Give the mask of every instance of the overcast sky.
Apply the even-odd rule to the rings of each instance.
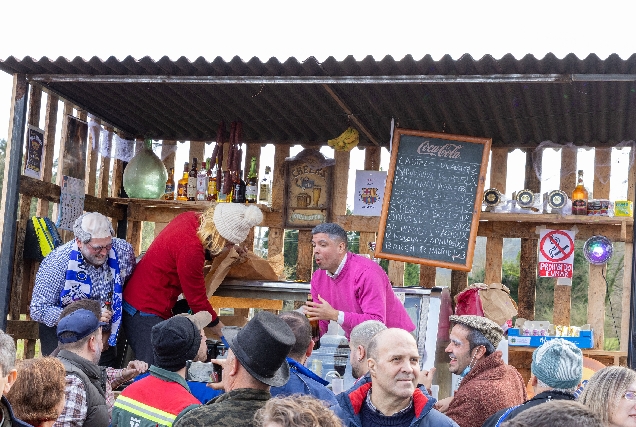
[[[527,2],[499,1],[415,1],[395,0],[388,2],[325,0],[318,2],[283,1],[248,1],[220,2],[181,0],[176,2],[114,1],[104,2],[31,0],[27,2],[0,1],[0,58],[5,59],[12,55],[20,59],[26,56],[55,58],[62,56],[71,59],[76,56],[88,59],[95,56],[105,59],[111,55],[121,59],[129,55],[138,58],[149,56],[156,59],[166,55],[173,59],[183,56],[193,59],[202,56],[211,61],[219,55],[228,61],[236,55],[246,60],[255,56],[264,61],[275,56],[282,62],[291,55],[302,61],[311,55],[321,61],[332,55],[339,61],[352,54],[357,60],[371,54],[378,60],[389,54],[397,60],[408,54],[418,59],[429,53],[437,60],[446,53],[457,59],[466,52],[476,58],[489,54],[499,58],[509,52],[518,58],[530,53],[540,58],[550,51],[561,58],[571,52],[582,58],[592,53],[603,59],[615,52],[625,59],[636,52],[634,17],[636,1],[535,1]],[[7,138],[11,95],[12,77],[0,71],[0,138]]]

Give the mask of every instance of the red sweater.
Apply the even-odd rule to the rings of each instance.
[[[204,249],[196,234],[199,224],[200,213],[192,212],[186,212],[177,216],[160,232],[138,264],[124,289],[123,299],[136,309],[146,313],[154,314],[166,320],[172,316],[171,309],[175,304],[179,295],[183,293],[189,305],[193,312],[206,311],[210,312],[214,321],[218,316],[207,299],[203,271],[205,256]]]

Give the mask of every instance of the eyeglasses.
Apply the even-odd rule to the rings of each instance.
[[[636,401],[636,392],[634,391],[626,391],[623,397],[628,400],[632,401]]]
[[[110,251],[112,247],[112,243],[107,245],[101,246],[94,246],[89,243],[86,243],[86,245],[94,251],[96,252],[100,252],[105,249],[108,251]]]

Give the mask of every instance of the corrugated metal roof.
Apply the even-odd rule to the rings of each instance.
[[[603,60],[594,55],[581,59],[572,54],[560,59],[550,53],[540,60],[529,54],[518,60],[509,54],[497,60],[489,55],[477,60],[467,54],[456,60],[447,55],[436,61],[429,56],[416,60],[409,56],[397,61],[388,56],[380,60],[368,57],[358,61],[351,56],[339,61],[331,57],[319,64],[313,57],[301,62],[292,57],[281,63],[276,57],[264,62],[256,58],[245,61],[238,57],[227,62],[219,57],[210,62],[201,57],[192,62],[184,57],[174,60],[164,57],[156,61],[148,57],[103,60],[94,57],[87,61],[78,57],[71,60],[26,57],[21,60],[12,57],[0,62],[0,69],[8,73],[20,73],[29,75],[154,76],[303,77],[382,76],[500,76],[507,77],[535,75],[551,76],[596,75],[595,79],[612,81],[574,81],[567,79],[557,83],[504,82],[420,83],[329,83],[340,103],[320,84],[242,84],[142,83],[50,82],[41,84],[132,136],[147,136],[155,139],[214,140],[219,121],[242,120],[245,140],[282,143],[322,144],[340,134],[351,123],[341,104],[350,108],[355,118],[381,145],[388,145],[391,118],[396,118],[400,127],[492,138],[495,145],[526,146],[548,140],[558,143],[572,142],[582,145],[596,145],[636,139],[636,82],[631,77],[636,74],[636,54],[625,60],[615,54]],[[361,144],[369,144],[369,138],[361,131]]]

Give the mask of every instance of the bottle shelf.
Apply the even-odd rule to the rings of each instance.
[[[518,222],[533,223],[557,223],[580,224],[595,224],[618,225],[626,224],[631,226],[634,222],[633,217],[616,217],[594,216],[571,215],[549,214],[534,214],[512,213],[502,213],[480,212],[480,221]]]

